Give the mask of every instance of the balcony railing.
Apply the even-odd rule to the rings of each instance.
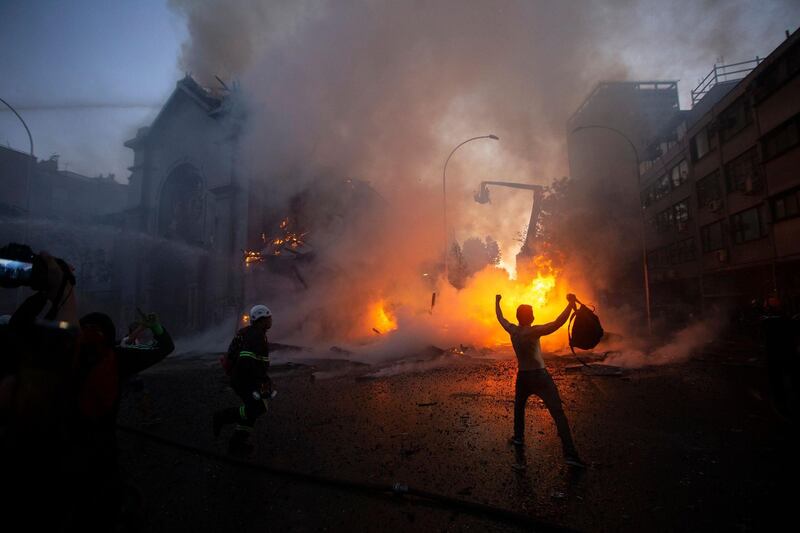
[[[691,90],[692,106],[696,105],[717,83],[739,80],[745,77],[763,61],[763,58],[756,57],[755,59],[742,62],[724,65],[714,65],[712,69],[706,77],[700,81],[696,88]]]

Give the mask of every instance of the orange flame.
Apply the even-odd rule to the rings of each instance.
[[[308,232],[298,232],[290,229],[290,222],[288,216],[280,222],[279,227],[281,234],[271,239],[272,251],[272,255],[281,255],[282,251],[287,249],[291,250],[295,250],[304,244],[304,239]]]
[[[257,251],[251,250],[244,250],[244,258],[245,266],[249,266],[254,263],[258,263],[263,261],[264,259],[261,253]]]
[[[387,310],[385,300],[380,300],[370,305],[367,312],[367,325],[371,331],[376,333],[381,334],[396,330],[398,326],[397,321],[391,312]]]
[[[533,275],[529,281],[497,278],[495,275],[488,283],[483,282],[480,275],[470,290],[469,300],[476,299],[481,303],[479,315],[474,318],[485,324],[493,326],[484,342],[489,345],[505,345],[509,343],[508,335],[497,322],[493,306],[487,304],[493,300],[493,293],[502,295],[501,308],[506,319],[513,323],[516,323],[516,308],[523,304],[532,305],[534,312],[534,323],[542,324],[554,320],[563,310],[567,303],[565,297],[568,290],[560,278],[561,272],[553,264],[551,260],[543,256],[537,256],[525,270]],[[543,348],[551,350],[562,348],[565,344],[566,334],[564,328],[557,333],[541,339]]]

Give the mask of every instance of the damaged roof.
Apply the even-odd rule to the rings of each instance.
[[[226,100],[226,98],[201,85],[190,75],[186,74],[187,75],[176,83],[176,87],[160,110],[158,114],[149,127],[144,127],[139,129],[135,138],[127,140],[124,145],[129,148],[133,148],[146,138],[149,133],[154,130],[179,96],[183,95],[187,96],[209,115],[215,115],[224,111],[226,107],[223,105]]]

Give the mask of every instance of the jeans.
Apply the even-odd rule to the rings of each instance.
[[[561,441],[563,450],[565,455],[575,454],[576,452],[566,416],[563,410],[561,400],[555,384],[546,369],[519,371],[517,375],[515,389],[514,420],[514,438],[524,441],[525,408],[528,397],[532,394],[539,396],[544,402],[554,421]]]

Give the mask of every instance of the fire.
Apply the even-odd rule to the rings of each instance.
[[[368,325],[372,332],[375,332],[381,334],[396,330],[398,326],[396,319],[386,308],[386,303],[384,300],[380,300],[370,305],[367,314],[368,320],[367,318]]]
[[[507,345],[509,341],[508,334],[498,325],[494,308],[494,294],[502,294],[501,308],[506,319],[513,323],[516,322],[516,310],[519,305],[526,304],[533,306],[535,318],[534,323],[544,323],[554,320],[563,310],[566,304],[565,296],[568,291],[560,279],[560,272],[548,258],[539,256],[525,269],[532,273],[532,280],[516,280],[500,269],[487,269],[478,273],[458,297],[466,300],[464,308],[470,318],[482,326],[478,331],[477,324],[475,332],[483,345]],[[564,345],[564,335],[560,333],[542,339],[543,346],[547,349],[558,349]]]
[[[548,301],[548,295],[555,286],[556,282],[555,277],[551,275],[546,276],[542,276],[541,273],[537,273],[537,277],[531,282],[530,289],[530,294],[534,307],[544,307]]]
[[[258,251],[250,250],[245,250],[243,255],[245,266],[250,266],[251,264],[258,263],[262,262],[264,259],[262,253]]]
[[[425,335],[429,342],[444,349],[466,346],[508,348],[510,344],[509,336],[498,323],[495,314],[495,294],[502,294],[501,305],[505,318],[516,324],[516,309],[520,304],[533,305],[536,325],[554,321],[567,305],[566,294],[576,290],[569,284],[568,277],[547,257],[539,257],[526,269],[531,277],[526,280],[513,279],[506,270],[492,266],[487,267],[471,277],[464,288],[460,291],[448,285],[440,288],[435,307],[430,309],[430,292],[411,292],[404,286],[395,288],[378,299],[369,300],[362,312],[362,319],[354,332],[354,340],[384,335],[400,328],[410,328]],[[556,333],[542,338],[542,348],[548,351],[558,351],[567,346],[566,328],[562,328]],[[403,326],[399,326],[396,316],[401,312],[404,317]]]
[[[492,266],[488,266],[471,277],[464,288],[458,291],[447,285],[437,299],[436,306],[430,316],[431,324],[436,332],[434,336],[443,348],[461,344],[479,347],[497,347],[507,350],[510,344],[510,337],[499,324],[495,315],[495,294],[502,294],[501,308],[506,319],[512,323],[516,323],[516,308],[522,304],[532,305],[535,314],[534,324],[542,324],[555,320],[567,305],[566,294],[570,292],[580,292],[579,288],[572,285],[572,277],[546,256],[540,256],[519,270],[528,274],[527,279],[513,279],[506,270]],[[558,351],[568,346],[566,328],[562,327],[557,333],[541,338],[542,348],[547,351]],[[420,307],[424,304],[420,298]]]
[[[280,234],[269,240],[269,244],[272,250],[272,255],[281,255],[282,251],[287,250],[291,252],[296,250],[305,244],[304,239],[308,232],[299,232],[291,229],[288,216],[279,223]],[[262,234],[262,239],[266,244],[267,240],[266,235]]]
[[[290,222],[288,216],[278,224],[279,232],[275,237],[269,237],[265,232],[261,232],[260,239],[266,246],[261,250],[243,250],[243,257],[245,266],[264,262],[268,256],[277,256],[281,255],[283,251],[288,251],[298,253],[300,248],[305,245],[305,237],[308,232],[301,232],[295,231],[290,228]]]

